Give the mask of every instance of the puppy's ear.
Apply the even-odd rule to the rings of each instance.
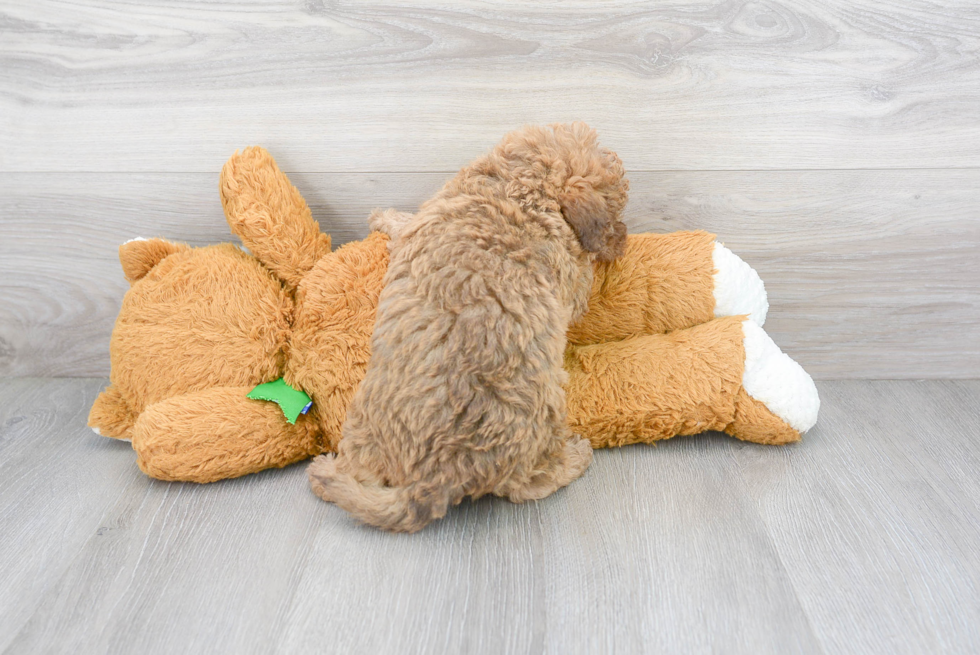
[[[582,178],[570,180],[559,200],[563,216],[575,233],[583,249],[596,254],[598,261],[612,261],[624,253],[626,239],[626,225],[618,220],[618,212],[611,208],[603,195],[595,191],[591,184]]]

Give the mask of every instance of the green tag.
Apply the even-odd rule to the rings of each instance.
[[[311,398],[304,392],[291,387],[281,378],[274,381],[258,385],[247,394],[247,398],[274,402],[279,405],[286,419],[290,424],[294,424],[300,414],[305,414],[313,404]]]

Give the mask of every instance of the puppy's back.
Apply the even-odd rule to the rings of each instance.
[[[395,530],[416,531],[466,495],[501,494],[517,502],[543,497],[581,475],[592,458],[588,443],[570,435],[565,423],[563,352],[568,323],[585,311],[592,279],[592,261],[616,256],[626,232],[619,218],[628,189],[619,159],[610,151],[599,148],[594,131],[583,124],[525,128],[506,136],[492,152],[462,170],[398,232],[379,304],[369,368],[349,410],[337,458],[309,471],[316,491],[371,524]]]
[[[377,453],[379,462],[372,462],[388,484],[402,485],[450,472],[461,485],[455,496],[482,494],[538,450],[551,435],[540,430],[545,409],[561,402],[563,339],[571,310],[560,302],[556,288],[562,268],[575,269],[566,250],[538,224],[489,204],[468,207],[457,213],[421,213],[393,252],[372,341],[372,359],[364,382],[350,410],[342,442]]]

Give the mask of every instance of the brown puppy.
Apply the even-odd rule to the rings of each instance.
[[[502,495],[514,502],[543,498],[581,475],[592,460],[590,445],[567,429],[563,361],[567,327],[586,311],[595,260],[611,260],[623,252],[626,230],[619,217],[626,202],[628,186],[619,157],[598,146],[595,131],[582,123],[527,128],[509,134],[487,155],[465,168],[398,230],[380,299],[367,372],[349,408],[337,455],[320,456],[308,467],[312,488],[322,499],[334,502],[364,522],[388,530],[414,532],[440,517],[466,496]]]

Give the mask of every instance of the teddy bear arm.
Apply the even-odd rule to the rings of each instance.
[[[252,147],[232,156],[222,169],[219,188],[225,215],[231,229],[256,258],[294,289],[319,259],[330,252],[332,239],[321,231],[303,197],[279,168],[269,153],[262,148]]]
[[[289,424],[276,403],[246,398],[250,387],[216,387],[170,398],[148,406],[137,419],[132,431],[132,441],[139,467],[148,475],[161,480],[205,483],[244,475],[270,468],[282,467],[320,453],[322,449],[316,421],[309,415],[301,415],[294,424]]]
[[[667,234],[640,234],[628,236],[625,254],[613,262],[597,264],[588,312],[568,332],[570,343],[587,344],[618,340],[643,334],[656,334],[695,326],[717,317],[748,314],[761,325],[768,307],[764,286],[755,271],[715,239],[715,235],[701,231],[687,231]]]

